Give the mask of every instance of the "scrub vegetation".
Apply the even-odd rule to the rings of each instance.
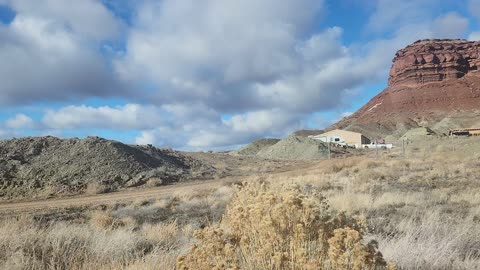
[[[381,153],[376,158],[372,151],[360,156],[318,162],[309,168],[274,174],[268,173],[224,183],[222,187],[179,192],[153,199],[117,202],[80,208],[69,208],[62,211],[44,210],[28,216],[17,214],[3,215],[0,225],[0,269],[257,269],[477,269],[480,264],[480,195],[480,142],[474,138],[453,142],[441,140],[408,145],[405,157],[399,149]]]

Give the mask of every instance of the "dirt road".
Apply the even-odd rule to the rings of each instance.
[[[156,188],[128,190],[104,194],[90,195],[84,195],[60,198],[30,201],[10,202],[0,202],[0,215],[23,213],[29,213],[42,210],[60,209],[70,207],[79,207],[92,205],[109,204],[121,201],[126,201],[148,199],[179,192],[188,192],[194,190],[199,190],[203,189],[216,188],[227,182],[238,181],[245,181],[249,176],[235,176],[227,177],[222,179],[185,182]],[[295,167],[291,167],[279,169],[275,172],[267,173],[261,175],[276,175],[280,176],[285,174],[294,175],[303,171],[311,168],[322,163],[326,163],[331,162],[326,160],[317,162],[306,162]]]
[[[199,189],[214,188],[219,186],[226,181],[234,179],[225,179],[219,180],[210,180],[182,183],[150,189],[139,190],[123,191],[111,193],[85,196],[78,196],[65,198],[31,201],[7,203],[0,203],[0,213],[3,214],[23,212],[31,212],[42,209],[50,209],[70,207],[80,206],[95,205],[120,201],[143,199],[147,199],[169,194],[176,192],[188,191],[194,189],[198,190]]]

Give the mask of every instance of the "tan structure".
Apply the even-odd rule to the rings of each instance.
[[[359,133],[343,130],[336,129],[336,130],[329,131],[322,134],[315,136],[310,137],[312,138],[322,140],[322,141],[327,142],[337,143],[350,145],[354,146],[359,147],[364,144],[369,144],[372,142],[368,138]]]

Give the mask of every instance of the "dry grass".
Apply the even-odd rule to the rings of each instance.
[[[342,215],[335,215],[328,210],[328,206],[320,195],[315,193],[305,195],[302,188],[297,185],[279,188],[267,188],[265,183],[258,182],[244,185],[232,200],[220,224],[211,226],[199,231],[195,235],[198,241],[185,256],[180,257],[177,262],[177,269],[189,270],[232,269],[347,269],[355,270],[368,269],[387,269],[387,265],[382,256],[377,250],[375,242],[363,243],[363,224]],[[392,265],[389,269],[395,269]]]
[[[107,193],[109,190],[107,186],[97,182],[90,182],[92,183],[88,183],[85,190],[85,194],[90,195],[100,194]]]
[[[352,254],[366,254],[376,247],[373,240],[386,261],[393,262],[401,269],[479,269],[480,261],[480,164],[480,140],[456,140],[453,147],[448,140],[426,142],[408,145],[406,158],[397,150],[385,153],[377,158],[370,152],[366,156],[320,162],[307,170],[245,178],[250,184],[237,193],[237,187],[245,186],[240,182],[233,182],[220,188],[172,194],[155,199],[121,203],[89,210],[82,209],[70,219],[58,214],[32,217],[4,218],[0,220],[0,269],[174,269],[178,256],[183,256],[179,266],[194,269],[213,269],[192,263],[199,256],[210,263],[215,254],[230,259],[223,262],[237,269],[309,269],[305,264],[317,269],[320,264],[326,269],[356,269],[351,264],[358,260]],[[355,220],[346,218],[341,222],[320,234],[318,228],[330,222],[342,210],[348,216],[365,217],[368,222],[363,230]],[[188,250],[196,244],[198,255]],[[221,248],[211,252],[212,245]],[[271,183],[269,188],[265,188],[265,182]]]

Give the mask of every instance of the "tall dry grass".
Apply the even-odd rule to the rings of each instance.
[[[103,210],[95,210],[86,214],[86,220],[50,220],[42,216],[38,218],[21,216],[0,219],[0,269],[11,270],[21,269],[56,270],[64,269],[80,270],[95,269],[104,270],[117,269],[140,270],[145,269],[169,270],[174,269],[176,258],[187,249],[193,238],[193,232],[201,227],[217,221],[224,211],[223,209],[233,193],[233,187],[223,187],[214,191],[200,191],[187,194],[177,194],[152,200],[114,204]],[[204,202],[199,205],[194,202]]]
[[[406,158],[397,149],[377,157],[371,152],[363,156],[331,161],[319,161],[318,165],[305,170],[249,178],[247,187],[237,192],[238,182],[219,188],[172,194],[155,199],[113,203],[91,212],[81,209],[69,219],[58,213],[32,217],[0,218],[0,269],[120,269],[139,270],[153,269],[170,270],[176,268],[213,269],[212,264],[223,270],[229,265],[234,269],[331,269],[368,269],[374,260],[380,268],[385,267],[377,251],[381,252],[385,261],[396,263],[398,269],[454,269],[463,270],[480,269],[480,154],[480,142],[475,140],[458,140],[453,147],[440,140],[408,146]],[[337,218],[336,213],[343,212],[348,216],[363,216],[367,222],[362,224],[351,218]],[[269,181],[270,187],[260,185]],[[192,244],[198,247],[192,251]]]

